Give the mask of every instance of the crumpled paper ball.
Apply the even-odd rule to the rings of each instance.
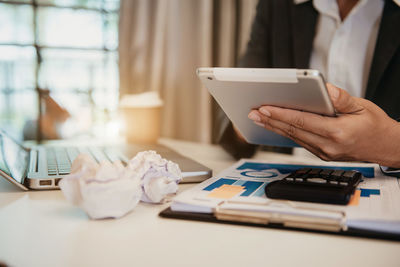
[[[113,163],[107,162],[103,162],[99,164],[92,159],[89,155],[81,154],[73,162],[70,175],[60,181],[59,185],[66,198],[75,205],[80,206],[88,214],[90,218],[97,219],[110,217],[117,218],[121,217],[134,208],[140,200],[142,195],[141,182],[134,173],[129,172],[119,161]]]
[[[128,168],[137,174],[142,181],[143,194],[141,200],[145,202],[158,203],[162,202],[166,195],[178,192],[178,184],[182,178],[182,174],[178,164],[163,158],[154,151],[144,151],[138,153],[135,157],[130,160],[128,164]]]
[[[71,169],[71,174],[60,181],[59,185],[67,200],[76,205],[82,207],[91,219],[112,218],[118,218],[123,216],[130,211],[134,209],[140,200],[153,203],[159,203],[163,201],[167,195],[176,193],[178,189],[178,184],[182,177],[182,175],[178,165],[163,158],[154,151],[146,151],[138,153],[125,167],[119,160],[113,163],[104,161],[99,164],[92,159],[89,155],[81,154],[74,160]]]

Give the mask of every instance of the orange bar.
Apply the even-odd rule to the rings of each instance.
[[[225,184],[221,186],[212,190],[208,195],[208,197],[220,198],[225,199],[229,199],[235,196],[244,190],[244,188],[243,186],[231,185]]]
[[[359,204],[360,197],[361,193],[361,190],[355,190],[355,191],[350,200],[348,204],[350,206],[358,206]]]

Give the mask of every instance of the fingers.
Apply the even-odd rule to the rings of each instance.
[[[289,138],[309,151],[324,160],[332,160],[338,157],[337,156],[336,145],[334,145],[335,140],[342,134],[336,127],[335,129],[327,132],[328,125],[334,125],[331,120],[335,118],[320,117],[330,119],[324,124],[310,127],[316,129],[316,133],[310,132],[305,124],[306,119],[303,122],[291,119],[292,123],[288,123],[275,119],[274,115],[282,110],[286,111],[286,109],[277,108],[276,112],[272,109],[267,109],[271,111],[270,117],[268,117],[256,110],[249,113],[249,118],[253,120],[258,125],[285,137]],[[318,115],[303,112],[299,112],[299,114],[312,115],[318,116]],[[326,134],[326,136],[319,134],[319,132]],[[299,111],[287,110],[297,112]]]
[[[340,118],[333,118],[307,112],[270,106],[262,106],[258,111],[254,110],[249,115],[250,119],[268,124],[270,120],[280,121],[291,126],[291,129],[298,129],[313,133],[313,134],[329,138],[334,138],[340,133]],[[329,94],[335,108],[339,113],[343,114],[348,113],[352,114],[361,112],[365,109],[360,103],[357,98],[351,96],[345,91],[330,84],[327,84]]]
[[[294,110],[275,107],[269,106],[263,106],[258,111],[254,110],[249,113],[249,118],[255,121],[259,120],[259,121],[267,124],[272,120],[276,121],[280,121],[299,129],[316,134],[316,135],[328,137],[337,132],[337,128],[332,125],[332,118],[327,117],[311,113]]]
[[[283,130],[279,127],[275,127],[270,124],[265,124],[258,122],[254,122],[258,125],[276,133],[282,136],[289,138],[295,142],[315,155],[323,159],[328,159],[328,158],[322,150],[312,142],[309,142],[310,139],[312,139],[311,134],[310,137],[304,138],[304,136],[296,134],[289,134],[287,131]],[[308,141],[303,140],[308,138]],[[312,140],[315,141],[315,138]],[[318,137],[316,138],[320,138],[322,137]]]
[[[310,144],[314,144],[314,146],[321,146],[325,141],[326,143],[326,138],[314,133],[307,131],[295,126],[295,125],[272,119],[268,119],[267,121],[262,121],[257,123],[257,124],[286,137],[293,139],[300,140],[305,143]]]
[[[333,105],[337,112],[342,114],[349,113],[354,113],[359,112],[363,110],[363,107],[357,103],[356,98],[347,93],[346,91],[339,88],[333,85],[328,83],[327,86],[328,92],[332,101]]]

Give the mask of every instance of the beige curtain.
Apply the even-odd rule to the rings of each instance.
[[[164,102],[162,121],[162,136],[180,139],[202,142],[212,142],[220,130],[219,117],[220,112],[205,88],[203,88],[196,76],[195,71],[197,67],[218,66],[230,67],[236,65],[238,56],[243,52],[248,39],[250,27],[255,10],[256,0],[221,0],[217,1],[207,0],[121,0],[119,40],[120,94],[133,93],[148,91],[158,91]]]

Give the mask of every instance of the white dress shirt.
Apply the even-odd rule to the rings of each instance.
[[[313,0],[313,5],[319,13],[317,24],[316,33],[313,43],[313,47],[310,60],[310,68],[319,70],[324,76],[327,81],[347,91],[352,95],[358,97],[364,97],[375,47],[384,4],[384,0],[360,0],[343,21],[341,20],[338,6],[336,0]],[[308,0],[293,0],[297,5]],[[395,3],[399,4],[398,0]]]

